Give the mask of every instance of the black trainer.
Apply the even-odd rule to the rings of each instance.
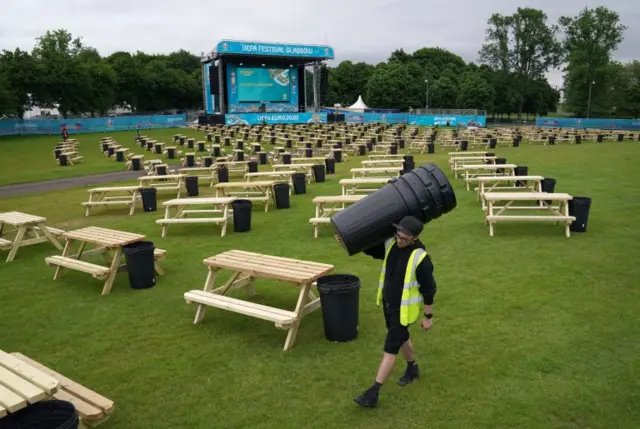
[[[378,401],[378,392],[370,390],[367,390],[361,395],[354,398],[354,402],[355,402],[359,405],[364,408],[376,408]]]
[[[403,375],[398,381],[399,386],[405,386],[411,383],[415,380],[419,379],[420,375],[420,372],[417,364],[411,365],[413,366],[408,366]]]

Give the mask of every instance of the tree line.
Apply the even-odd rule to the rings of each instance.
[[[619,14],[604,7],[586,8],[575,16],[560,18],[557,24],[549,23],[547,15],[541,9],[519,8],[511,15],[493,14],[488,21],[485,41],[479,52],[479,63],[467,63],[459,56],[440,48],[421,48],[409,55],[401,49],[393,52],[387,60],[376,65],[343,61],[337,67],[329,69],[329,89],[323,101],[329,105],[340,104],[347,106],[354,103],[361,94],[370,107],[406,109],[413,108],[446,108],[479,109],[495,115],[524,114],[540,115],[555,112],[563,90],[566,110],[577,116],[622,117],[638,117],[640,113],[640,61],[634,61],[624,64],[612,60],[612,56],[622,39],[626,27],[620,23]],[[564,88],[553,88],[545,78],[546,72],[562,67],[564,74]]]
[[[565,110],[581,117],[638,117],[640,113],[640,61],[623,64],[612,60],[612,55],[622,40],[626,29],[617,13],[604,7],[586,8],[574,16],[563,16],[554,25],[542,10],[521,7],[511,15],[494,14],[488,19],[485,42],[479,52],[479,61],[466,63],[459,55],[437,47],[424,47],[410,54],[401,49],[395,50],[386,61],[376,65],[346,60],[328,70],[328,89],[321,96],[322,105],[331,106],[337,103],[347,106],[354,103],[361,94],[370,107],[406,110],[426,107],[478,109],[494,115],[526,114],[541,115],[554,112],[563,94]],[[115,107],[128,108],[135,113],[202,108],[201,65],[197,56],[183,50],[166,55],[120,52],[104,57],[65,30],[49,31],[37,40],[32,51],[3,51],[0,55],[0,117],[22,117],[30,107],[57,108],[61,115],[104,115]],[[564,88],[552,87],[545,78],[546,72],[560,67],[564,73]]]

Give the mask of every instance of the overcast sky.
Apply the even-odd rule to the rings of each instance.
[[[410,53],[421,47],[429,46],[446,48],[467,61],[476,61],[483,40],[487,20],[493,12],[512,14],[518,6],[541,8],[554,23],[560,15],[576,15],[584,6],[595,7],[602,3],[589,0],[523,0],[519,2],[508,0],[460,0],[447,2],[424,0],[326,0],[321,1],[289,0],[190,0],[186,1],[138,0],[0,0],[0,49],[32,49],[36,37],[51,29],[64,28],[104,55],[119,51],[163,53],[184,49],[197,54],[210,51],[220,39],[226,39],[311,44],[328,44],[334,47],[337,61],[348,60],[375,63],[386,60],[394,49],[401,48]],[[615,59],[625,61],[640,57],[640,13],[639,0],[607,0],[606,6],[618,12],[623,23],[629,27],[624,40],[615,55]],[[553,85],[562,85],[561,72],[550,72],[549,79]]]

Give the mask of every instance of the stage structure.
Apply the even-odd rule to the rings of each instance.
[[[333,48],[329,46],[289,44],[222,40],[209,54],[202,57],[203,99],[207,116],[204,120],[209,123],[272,123],[313,122],[318,121],[321,86],[326,86],[326,76],[321,76],[321,66],[324,61],[335,58]],[[307,67],[312,71],[312,82],[307,83]]]

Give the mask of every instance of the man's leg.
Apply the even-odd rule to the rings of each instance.
[[[402,345],[401,350],[404,358],[407,362],[407,367],[402,377],[398,380],[398,384],[402,386],[408,385],[415,380],[419,378],[420,374],[419,368],[415,361],[415,355],[413,345],[410,339],[409,339]]]

